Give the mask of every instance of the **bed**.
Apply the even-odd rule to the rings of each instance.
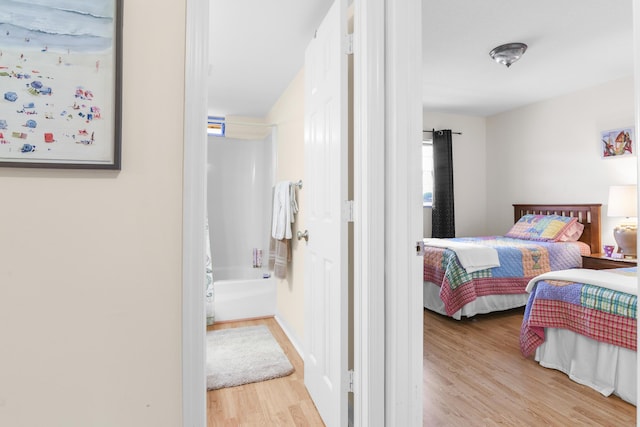
[[[600,252],[600,216],[601,204],[514,204],[514,226],[503,236],[468,237],[448,239],[424,239],[423,306],[428,309],[455,319],[526,306],[529,294],[524,290],[531,278],[548,271],[582,267],[582,255]],[[485,269],[481,261],[470,268],[464,260],[490,258],[493,251],[493,262],[487,262]],[[532,217],[537,223],[550,225],[545,229],[538,227],[531,233],[523,232],[525,226],[534,229],[530,224]],[[567,241],[557,241],[556,237],[568,233],[573,233]],[[474,252],[464,253],[471,248],[475,251],[487,251],[486,257]],[[542,223],[548,218],[553,218],[553,227],[548,223]],[[575,227],[580,225],[579,234]]]
[[[546,273],[533,279],[526,289],[531,292],[524,314],[520,335],[520,350],[525,357],[532,357],[542,366],[562,371],[575,381],[592,388],[605,396],[613,394],[636,406],[637,350],[637,266],[619,269],[605,270],[576,269]]]

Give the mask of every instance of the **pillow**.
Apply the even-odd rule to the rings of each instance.
[[[555,241],[562,242],[574,242],[579,240],[582,234],[584,229],[584,224],[577,221],[571,223],[565,230]]]
[[[577,218],[567,217],[556,215],[540,215],[526,214],[516,222],[505,236],[518,239],[550,242],[557,241],[562,238],[574,238],[577,230],[573,228],[575,223],[578,223]],[[565,232],[569,232],[569,236],[563,236]]]

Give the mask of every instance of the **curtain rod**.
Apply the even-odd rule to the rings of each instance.
[[[435,130],[424,130],[421,132],[429,132],[433,133],[438,131]],[[463,134],[460,132],[452,132],[452,134],[461,135]]]

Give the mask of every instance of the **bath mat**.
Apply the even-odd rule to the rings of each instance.
[[[295,370],[281,348],[267,327],[263,325],[223,329],[207,332],[207,389],[212,390],[272,379],[289,375]]]

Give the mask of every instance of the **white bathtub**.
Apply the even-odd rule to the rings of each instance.
[[[271,316],[275,315],[276,305],[276,284],[272,274],[265,269],[250,268],[214,268],[213,274],[215,322]],[[264,278],[265,273],[270,277]]]

